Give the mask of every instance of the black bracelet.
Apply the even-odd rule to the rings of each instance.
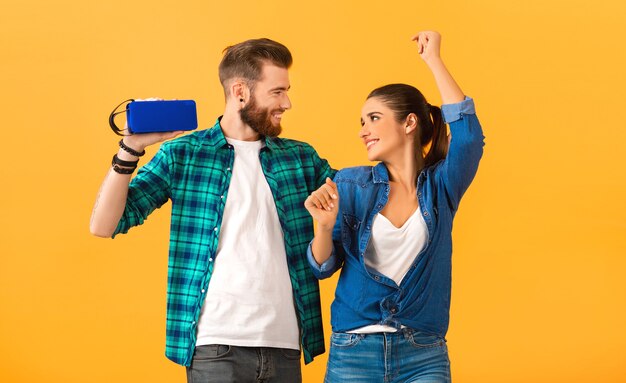
[[[136,168],[138,164],[139,160],[132,161],[128,161],[122,160],[115,154],[112,159],[112,165],[120,165],[126,167],[132,167]]]
[[[119,174],[131,174],[135,171],[136,167],[130,168],[124,168],[120,167],[116,164],[112,166],[113,170]]]
[[[119,142],[119,144],[120,148],[132,155],[138,157],[145,155],[145,150],[144,150],[141,152],[139,152],[127,146],[123,141],[123,139],[122,138]]]

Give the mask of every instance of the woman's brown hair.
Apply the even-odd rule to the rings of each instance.
[[[390,84],[378,88],[374,90],[368,95],[367,99],[374,98],[378,98],[393,111],[395,120],[403,124],[409,114],[414,113],[417,117],[418,131],[416,137],[416,150],[419,155],[424,161],[424,167],[430,166],[445,158],[448,150],[448,143],[446,126],[443,120],[441,109],[428,103],[422,93],[414,87],[406,84]],[[423,155],[423,147],[430,143],[430,147],[426,155]]]

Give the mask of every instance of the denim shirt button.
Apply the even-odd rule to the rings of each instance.
[[[374,279],[377,281],[381,280],[380,279],[380,277],[378,276],[374,276]]]
[[[428,216],[429,214],[426,210],[424,213],[424,216]]]

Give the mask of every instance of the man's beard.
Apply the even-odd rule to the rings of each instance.
[[[276,125],[272,123],[271,116],[272,112],[270,112],[269,108],[258,108],[255,97],[251,97],[250,102],[239,111],[240,113],[241,120],[262,136],[273,137],[277,137],[282,132],[282,128],[280,124]],[[278,111],[282,113],[285,110],[279,109]]]

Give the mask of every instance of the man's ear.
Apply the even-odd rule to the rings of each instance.
[[[239,79],[232,82],[230,87],[231,93],[236,102],[240,104],[243,107],[250,99],[250,90],[248,86],[245,81]]]
[[[411,113],[406,117],[405,122],[405,132],[407,135],[410,134],[417,129],[418,123],[418,119],[415,113]]]

